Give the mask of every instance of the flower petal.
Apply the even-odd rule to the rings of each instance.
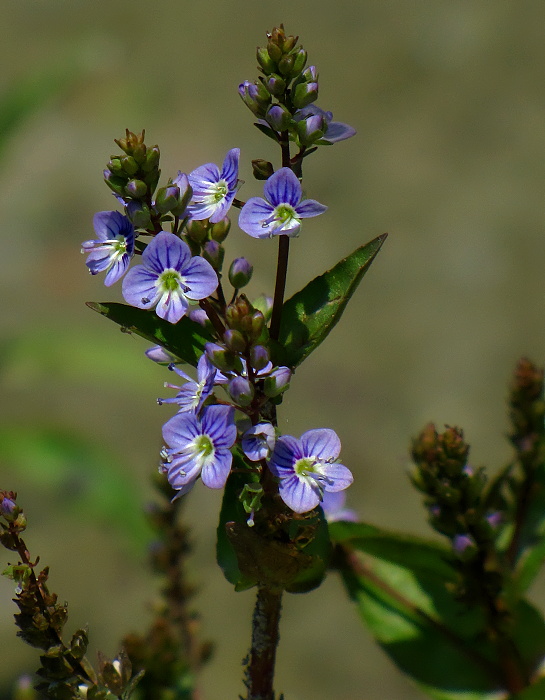
[[[281,204],[289,204],[294,207],[299,203],[302,195],[302,190],[301,185],[297,177],[290,168],[284,167],[278,170],[265,182],[264,189],[265,198],[275,207]]]
[[[232,461],[232,454],[228,449],[222,450],[216,450],[213,462],[207,464],[203,467],[201,476],[204,484],[210,488],[222,488],[225,484],[230,472]]]
[[[145,269],[143,265],[137,265],[131,269],[123,279],[122,292],[124,298],[129,304],[138,308],[146,309],[150,309],[154,307],[159,297],[158,284],[158,277],[155,273]]]
[[[301,480],[294,475],[293,477],[281,480],[279,487],[279,492],[282,499],[287,506],[297,513],[302,513],[310,511],[318,505],[320,501],[319,495],[306,480]]]
[[[198,255],[189,260],[185,267],[181,271],[182,281],[189,289],[183,293],[188,299],[197,300],[203,299],[207,297],[215,291],[218,285],[218,278],[216,273],[208,261]]]
[[[246,203],[240,212],[238,224],[243,231],[255,238],[270,238],[269,225],[263,225],[264,221],[270,217],[274,210],[273,206],[260,197],[252,197]]]
[[[221,173],[221,179],[225,179],[227,182],[230,190],[234,190],[236,187],[238,177],[238,173],[240,152],[240,148],[232,148],[227,154],[224,160]]]
[[[180,291],[174,291],[164,292],[157,303],[156,310],[156,315],[171,323],[175,324],[187,313],[189,306],[184,294]]]
[[[165,270],[171,268],[180,271],[187,265],[191,257],[189,246],[172,233],[162,231],[156,235],[146,248],[142,255],[142,262],[145,267],[159,274]]]
[[[198,420],[194,414],[176,414],[163,425],[162,434],[165,441],[171,448],[181,450],[185,448],[193,439],[201,433],[200,426]]]
[[[304,456],[309,457],[315,457],[319,459],[328,460],[335,459],[339,456],[341,447],[340,440],[335,432],[330,429],[325,428],[323,429],[313,429],[305,432],[301,437],[301,442]]]
[[[298,216],[302,218],[308,218],[316,216],[321,214],[327,211],[328,207],[319,203],[315,200],[311,199],[308,199],[303,201],[295,207]]]
[[[350,470],[342,464],[334,463],[327,465],[322,471],[330,483],[327,483],[324,487],[324,491],[333,492],[341,491],[349,487],[353,482],[353,476]]]

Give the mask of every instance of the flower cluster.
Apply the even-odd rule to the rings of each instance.
[[[253,478],[251,518],[259,507],[261,488],[272,483],[285,504],[296,513],[306,513],[321,504],[325,495],[345,490],[352,480],[351,472],[339,462],[340,440],[330,429],[309,430],[299,438],[276,435],[276,408],[290,384],[293,369],[277,359],[278,332],[283,290],[275,290],[275,302],[251,301],[241,290],[251,282],[253,266],[244,256],[233,259],[224,275],[225,241],[231,230],[231,208],[239,209],[238,227],[255,239],[299,236],[303,220],[323,214],[327,207],[313,199],[304,198],[301,184],[303,159],[319,146],[349,138],[355,131],[315,105],[318,92],[318,75],[315,66],[306,67],[306,51],[280,27],[269,34],[267,48],[257,50],[262,75],[256,83],[243,82],[238,93],[256,116],[259,129],[282,146],[282,163],[276,170],[267,160],[252,160],[254,177],[264,181],[263,197],[253,196],[245,202],[238,199],[240,148],[229,149],[221,166],[209,162],[187,173],[180,171],[160,188],[159,147],[145,144],[144,135],[130,132],[116,142],[123,153],[111,156],[103,176],[125,213],[102,211],[93,218],[97,238],[82,243],[90,273],[104,272],[107,287],[122,279],[122,294],[127,304],[154,314],[168,324],[177,324],[186,317],[183,333],[193,324],[207,336],[194,379],[179,366],[181,361],[158,333],[158,345],[146,352],[150,358],[165,365],[182,380],[181,385],[165,383],[176,395],[158,399],[159,404],[176,405],[177,413],[164,424],[161,468],[178,497],[188,492],[199,478],[210,488],[223,488],[231,470],[235,444]],[[290,142],[298,147],[296,155],[289,157]],[[227,280],[233,291],[225,290]]]

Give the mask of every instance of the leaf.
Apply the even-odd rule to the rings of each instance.
[[[355,251],[321,276],[317,277],[289,299],[283,306],[279,339],[279,343],[285,350],[285,355],[282,359],[287,366],[294,367],[298,365],[322,342],[339,320],[348,302],[379,251],[388,234],[383,234]]]
[[[118,303],[108,303],[86,302],[88,307],[115,322],[126,332],[134,333],[153,343],[158,344],[184,362],[196,366],[204,350],[205,343],[211,340],[204,329],[185,316],[176,324],[172,324],[158,317],[155,312],[141,309]]]
[[[543,700],[545,697],[545,678],[541,678],[538,682],[521,692],[513,696],[512,700]]]
[[[451,595],[449,585],[456,582],[454,562],[448,550],[437,544],[416,538],[389,533],[364,524],[334,523],[330,525],[331,538],[344,547],[339,566],[347,590],[356,603],[361,617],[378,642],[401,670],[408,674],[430,696],[438,700],[489,700],[507,697],[503,684],[503,669],[497,659],[497,649],[484,637],[485,617],[481,610],[471,609]],[[542,657],[545,649],[545,626],[540,614],[526,601],[521,601],[515,611],[513,639],[525,664],[532,670]]]

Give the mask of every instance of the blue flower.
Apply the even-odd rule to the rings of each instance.
[[[265,199],[258,197],[253,197],[248,200],[241,210],[238,223],[240,228],[254,238],[267,238],[276,235],[286,235],[293,237],[298,235],[301,227],[301,219],[316,216],[326,211],[327,207],[311,199],[301,201],[302,195],[301,183],[291,169],[284,167],[277,171],[265,182],[264,189]]]
[[[344,123],[332,121],[332,112],[323,110],[313,103],[296,111],[294,117],[294,121],[299,122],[306,120],[316,124],[315,117],[320,117],[325,128],[322,140],[331,144],[340,141],[348,139],[356,134],[356,130],[352,127]]]
[[[223,488],[231,469],[232,457],[230,450],[236,439],[237,430],[234,421],[234,407],[222,405],[212,405],[204,408],[200,417],[192,412],[178,413],[163,426],[163,437],[169,448],[163,450],[164,461],[162,469],[166,473],[170,485],[179,492],[178,497],[190,490],[200,475],[203,483],[210,488]]]
[[[354,480],[348,468],[336,461],[340,452],[340,440],[332,429],[314,429],[304,433],[299,440],[291,436],[281,436],[277,441],[269,463],[270,471],[280,480],[279,492],[282,499],[294,512],[303,513],[312,510],[323,500],[324,492],[333,492],[345,490]]]
[[[188,312],[189,300],[199,300],[207,297],[214,292],[218,284],[218,278],[211,265],[200,256],[191,257],[189,246],[174,234],[163,231],[156,235],[142,254],[142,264],[132,268],[123,280],[122,292],[125,299],[131,305],[144,309],[156,308],[157,315],[171,323],[176,323]]]
[[[260,422],[246,430],[242,436],[241,445],[244,454],[252,461],[256,462],[264,459],[268,459],[275,443],[276,435],[274,427],[271,423],[265,422]]]
[[[208,358],[204,353],[199,360],[197,367],[197,381],[193,380],[184,372],[173,364],[169,364],[169,369],[173,371],[186,380],[186,383],[181,387],[165,382],[165,387],[179,390],[175,398],[158,399],[158,404],[178,404],[180,412],[192,411],[198,413],[202,407],[205,400],[212,393],[214,386],[214,382],[217,371]]]
[[[358,515],[355,510],[351,509],[345,507],[346,497],[345,491],[340,491],[334,492],[328,491],[324,491],[321,506],[328,523],[340,521],[357,522],[358,520]]]
[[[111,286],[123,276],[129,267],[130,261],[134,254],[134,229],[129,219],[116,211],[104,211],[96,214],[93,219],[93,225],[98,238],[93,240],[89,240],[82,243],[82,253],[89,252],[86,263],[92,275],[106,270],[104,285]]]
[[[221,173],[217,165],[210,163],[204,165],[191,172],[188,177],[191,186],[193,190],[193,201],[189,208],[190,219],[197,220],[209,219],[211,223],[217,223],[224,218],[231,205],[236,193],[238,177],[238,163],[241,149],[235,148],[228,152],[224,161]]]

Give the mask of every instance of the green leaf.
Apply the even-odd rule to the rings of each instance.
[[[430,696],[438,700],[480,700],[504,697],[506,693],[497,695],[503,684],[503,671],[499,662],[497,650],[484,634],[486,619],[481,609],[471,609],[451,594],[451,586],[457,581],[454,561],[448,550],[437,544],[416,538],[389,533],[364,524],[334,523],[330,527],[331,538],[342,546],[339,568],[349,594],[356,603],[361,617],[378,642],[401,670],[408,674]],[[540,614],[525,601],[521,601],[515,611],[513,639],[525,664],[532,670],[542,657],[545,649],[545,626]]]
[[[339,320],[349,300],[380,249],[388,234],[383,234],[365,245],[360,247],[330,270],[313,280],[303,289],[286,301],[283,307],[279,339],[279,344],[286,350],[281,362],[291,367],[297,366],[322,342]]]
[[[204,350],[205,343],[211,340],[204,329],[185,316],[177,324],[172,324],[158,317],[155,312],[117,303],[107,303],[87,302],[88,307],[120,325],[124,332],[134,333],[153,343],[158,344],[184,362],[196,366]]]
[[[512,700],[543,700],[545,697],[545,678],[541,678],[538,682],[521,692],[513,696]]]

